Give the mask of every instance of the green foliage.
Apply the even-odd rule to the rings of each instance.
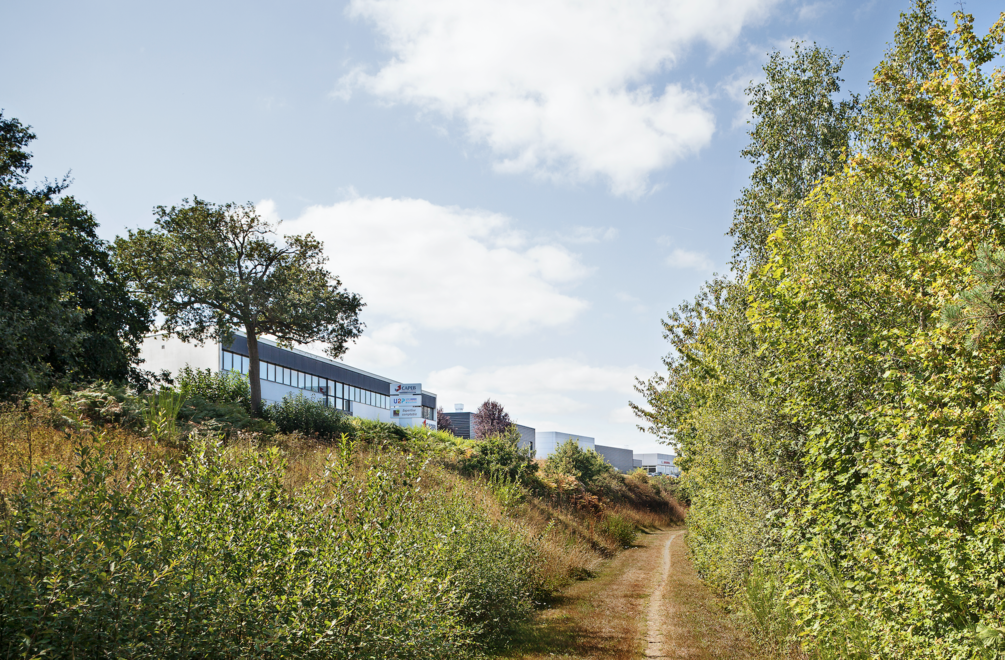
[[[616,542],[623,547],[629,547],[634,543],[638,535],[638,531],[635,525],[630,521],[624,517],[616,513],[610,513],[604,515],[598,526],[598,531]]]
[[[241,405],[250,415],[252,411],[249,380],[245,375],[232,372],[214,372],[210,369],[202,370],[194,370],[187,365],[179,372],[177,379],[177,388],[185,398],[199,397],[208,402],[219,404],[230,403]]]
[[[100,444],[78,446],[79,464],[75,470],[48,468],[34,473],[0,513],[0,636],[6,655],[153,658],[176,657],[253,658],[465,657],[498,642],[509,626],[519,624],[529,612],[532,583],[525,540],[491,522],[465,498],[416,497],[419,467],[402,459],[391,470],[354,465],[351,443],[345,442],[323,478],[292,494],[284,486],[284,464],[278,450],[226,450],[202,439],[176,469],[138,468],[138,457],[127,457],[133,468],[125,471]]]
[[[764,256],[747,263],[733,281],[712,280],[695,300],[672,312],[663,327],[673,351],[665,358],[666,371],[639,385],[650,406],[635,409],[658,437],[680,447],[681,487],[691,500],[689,542],[701,575],[722,593],[744,592],[755,618],[765,624],[775,611],[793,619],[790,638],[802,640],[814,657],[991,658],[998,640],[993,631],[1005,628],[1005,594],[998,576],[1005,574],[1005,467],[1001,428],[1005,413],[1005,335],[999,322],[1005,276],[1005,74],[1000,67],[1005,15],[983,36],[975,34],[972,17],[959,12],[951,33],[935,18],[931,1],[919,0],[902,21],[887,59],[878,68],[846,165],[820,180],[804,176],[793,163],[784,165],[803,188],[754,185],[773,213],[758,244]],[[798,125],[814,108],[780,108],[779,126]]]
[[[334,441],[343,436],[354,437],[355,429],[348,415],[321,402],[299,393],[295,395],[288,395],[279,403],[268,406],[264,411],[264,417],[275,425],[282,433],[300,433],[328,441]]]
[[[505,431],[476,442],[468,453],[460,459],[461,469],[470,474],[478,473],[492,477],[501,476],[515,482],[533,473],[536,469],[532,452],[529,448],[519,448],[521,435],[514,425],[510,425]]]
[[[174,442],[178,435],[177,418],[185,397],[182,393],[165,388],[145,396],[144,420],[151,439],[155,442]]]
[[[602,475],[613,473],[613,467],[600,455],[592,449],[583,450],[574,439],[569,439],[560,445],[549,457],[545,465],[545,473],[550,474],[564,474],[574,477],[586,486],[590,486]]]
[[[854,94],[847,100],[835,101],[842,80],[839,76],[845,56],[837,56],[829,49],[794,41],[790,56],[776,50],[764,67],[765,81],[750,85],[746,91],[752,116],[749,145],[740,153],[755,166],[748,186],[737,201],[730,233],[734,238],[734,261],[739,270],[754,271],[766,262],[770,253],[767,240],[781,222],[794,222],[800,213],[799,204],[818,181],[840,169],[853,134],[860,101]]]
[[[140,342],[149,325],[149,308],[131,297],[125,281],[113,267],[106,244],[96,236],[97,223],[89,211],[72,197],[59,197],[69,184],[65,181],[29,190],[24,184],[30,167],[30,155],[24,149],[36,137],[15,119],[4,119],[0,113],[0,398],[11,398],[27,390],[46,390],[59,383],[91,381],[97,379],[122,381],[134,374]]]
[[[184,340],[212,337],[229,346],[235,330],[246,332],[250,357],[251,406],[256,410],[261,406],[260,367],[257,338],[263,334],[275,336],[282,344],[322,341],[328,354],[337,359],[361,333],[363,327],[358,317],[363,304],[359,296],[342,290],[340,281],[326,270],[321,243],[311,235],[283,237],[284,244],[275,244],[275,227],[259,216],[253,205],[213,204],[197,198],[178,207],[156,207],[155,229],[130,231],[127,239],[116,239],[115,249],[118,265],[151,306],[164,316],[161,329]]]

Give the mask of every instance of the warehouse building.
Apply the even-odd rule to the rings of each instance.
[[[552,431],[550,432],[536,432],[536,454],[537,458],[547,458],[561,445],[569,440],[573,440],[584,450],[595,450],[595,439],[591,437],[561,432]]]
[[[391,387],[402,382],[361,370],[331,359],[296,349],[281,348],[274,341],[259,339],[260,379],[263,403],[278,403],[286,396],[300,394],[355,416],[387,422],[391,421]],[[144,368],[157,373],[166,370],[174,377],[186,366],[196,369],[248,374],[250,365],[246,336],[236,333],[233,343],[225,348],[219,342],[209,341],[202,345],[182,341],[177,338],[156,334],[146,337],[141,348]],[[436,394],[422,390],[421,395],[421,417],[395,420],[399,425],[436,426]]]
[[[651,475],[662,474],[677,477],[681,472],[679,468],[674,465],[676,456],[669,454],[650,453],[646,454],[639,454],[634,459],[639,462],[639,467],[645,470]]]
[[[456,404],[453,412],[442,413],[450,420],[451,432],[458,437],[469,439],[476,438],[476,430],[474,420],[474,412],[463,411],[463,404]],[[533,454],[536,450],[535,429],[524,425],[514,424],[522,437],[518,446],[522,448],[530,448]]]
[[[607,462],[620,472],[625,473],[631,472],[633,468],[633,450],[625,448],[618,448],[600,445],[595,445],[595,451],[606,459]]]

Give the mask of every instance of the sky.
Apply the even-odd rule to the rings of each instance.
[[[745,87],[758,79],[769,53],[804,39],[846,54],[845,91],[865,92],[907,0],[382,0],[255,2],[32,1],[6,6],[0,109],[35,129],[33,178],[72,176],[70,192],[96,215],[104,240],[153,224],[153,208],[196,196],[215,202],[251,202],[285,234],[312,233],[324,242],[329,269],[364,299],[366,332],[344,357],[345,363],[435,392],[443,408],[473,410],[488,397],[500,401],[515,421],[537,428],[594,437],[598,443],[644,451],[669,451],[639,429],[628,402],[644,403],[633,385],[659,371],[668,349],[659,321],[713,275],[729,273],[731,210],[752,168],[739,155],[747,140]],[[997,17],[1001,2],[964,2],[984,32]],[[941,1],[940,14],[947,19],[960,3]]]

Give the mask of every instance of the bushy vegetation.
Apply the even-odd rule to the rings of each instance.
[[[299,393],[285,396],[281,402],[267,406],[263,412],[264,418],[272,422],[282,433],[293,433],[297,432],[326,441],[335,441],[344,435],[352,438],[356,431],[349,421],[349,415]]]
[[[0,545],[0,638],[7,641],[6,653],[31,656],[58,650],[60,655],[149,657],[198,656],[223,657],[388,657],[407,647],[409,658],[466,656],[480,643],[491,643],[509,623],[525,618],[533,585],[527,549],[512,533],[492,523],[465,498],[423,498],[415,489],[420,467],[401,458],[393,471],[355,463],[348,449],[325,466],[325,477],[294,493],[284,488],[285,464],[278,450],[233,452],[205,439],[174,469],[152,464],[124,472],[100,442],[79,444],[75,468],[45,468],[32,475],[8,504]]]
[[[21,656],[208,657],[469,657],[503,645],[532,612],[535,601],[546,598],[630,540],[637,528],[671,523],[664,510],[611,504],[595,511],[552,499],[545,483],[521,484],[502,470],[467,477],[462,465],[471,444],[441,432],[352,418],[343,420],[353,431],[333,445],[301,432],[220,433],[210,424],[179,423],[176,442],[152,441],[165,430],[150,421],[158,412],[206,396],[166,388],[153,395],[102,384],[84,390],[31,398],[0,411],[0,592],[0,654]],[[653,502],[665,503],[648,484],[633,484]],[[240,407],[227,397],[213,397],[218,403]]]
[[[1001,386],[1005,339],[1000,320],[1005,309],[1005,204],[1005,75],[1000,67],[1005,14],[984,37],[975,33],[972,18],[959,12],[951,32],[934,16],[933,3],[919,0],[902,21],[868,97],[852,108],[835,100],[840,60],[817,48],[771,59],[766,81],[751,91],[755,120],[751,150],[756,172],[737,209],[734,235],[743,238],[733,278],[711,280],[694,302],[681,305],[663,324],[673,347],[665,372],[641,386],[651,410],[639,410],[658,435],[679,445],[684,486],[690,501],[689,543],[702,576],[719,591],[743,599],[765,638],[802,644],[810,655],[846,658],[1000,658],[1005,622],[1003,503],[1005,496],[1005,388]]]
[[[587,486],[594,484],[601,476],[613,474],[614,468],[607,462],[605,458],[592,449],[582,449],[576,440],[570,439],[559,445],[546,461],[545,473],[552,475],[562,474],[571,476]]]
[[[514,425],[510,425],[504,431],[473,443],[460,460],[461,469],[470,474],[481,474],[491,477],[504,477],[512,481],[519,481],[534,473],[537,467],[534,462],[532,449],[528,448],[519,448],[521,435]]]
[[[242,406],[249,415],[252,413],[250,385],[246,375],[233,372],[214,372],[208,368],[204,370],[194,369],[186,365],[179,372],[176,385],[182,396],[187,399],[200,398],[210,403],[219,404],[236,404]]]

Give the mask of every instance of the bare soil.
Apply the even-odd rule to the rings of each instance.
[[[603,659],[659,658],[695,660],[760,660],[763,656],[698,577],[688,557],[685,530],[677,528],[642,535],[635,545],[598,567],[594,578],[575,584],[538,616],[507,655],[528,660],[557,657]]]

